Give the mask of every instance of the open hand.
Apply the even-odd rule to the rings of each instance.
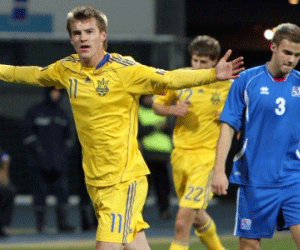
[[[217,65],[215,66],[216,74],[217,79],[221,81],[225,80],[234,79],[239,77],[239,73],[245,69],[243,66],[244,62],[243,61],[243,57],[240,57],[228,62],[227,61],[230,56],[232,52],[232,50],[228,50],[225,54],[219,61]]]

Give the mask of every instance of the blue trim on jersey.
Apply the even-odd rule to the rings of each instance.
[[[237,131],[241,131],[241,138],[238,153],[234,159],[233,169],[230,177],[230,181],[237,184],[259,186],[280,186],[300,179],[300,161],[297,155],[300,139],[300,74],[297,70],[292,70],[284,82],[276,82],[270,74],[266,65],[256,67],[245,71],[241,73],[238,79],[234,81],[230,90],[220,119],[222,123],[227,123]]]
[[[105,64],[110,58],[110,54],[108,53],[106,54],[105,54],[104,58],[102,60],[96,67],[96,69],[98,69],[105,65]]]

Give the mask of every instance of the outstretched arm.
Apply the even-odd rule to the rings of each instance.
[[[239,77],[239,73],[245,69],[243,66],[244,62],[243,61],[243,57],[239,57],[231,61],[227,61],[229,58],[232,52],[231,50],[228,50],[224,56],[219,61],[215,68],[211,69],[187,70],[174,70],[166,73],[166,77],[168,74],[172,77],[168,80],[172,80],[168,84],[168,89],[178,89],[189,88],[209,84],[218,81],[222,81],[227,80],[234,79]]]
[[[215,68],[216,74],[217,79],[221,81],[224,80],[234,79],[239,77],[239,73],[245,69],[243,66],[244,62],[243,61],[243,57],[240,57],[231,61],[227,62],[227,61],[230,56],[232,52],[232,50],[228,50],[225,55],[221,58]]]
[[[154,102],[152,106],[153,108],[155,113],[159,115],[166,116],[168,115],[183,116],[187,113],[190,102],[188,101],[179,101],[177,104],[173,105],[163,105],[155,103]]]
[[[211,185],[212,191],[214,194],[219,195],[226,195],[229,183],[228,185],[228,180],[225,171],[225,167],[226,161],[231,145],[232,140],[234,135],[234,129],[227,124],[222,122],[219,138],[217,145],[217,149],[215,163],[213,176]]]
[[[40,86],[55,86],[60,88],[64,88],[61,82],[61,80],[56,68],[57,68],[55,64],[52,64],[47,67],[42,68],[37,66],[18,66],[6,65],[0,64],[0,80],[7,82],[11,82],[31,85]]]

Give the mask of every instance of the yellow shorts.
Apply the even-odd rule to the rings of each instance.
[[[189,150],[177,149],[175,148],[171,155],[171,162],[173,170],[173,177],[175,189],[179,200],[179,206],[194,209],[206,209],[210,200],[213,196],[213,193],[211,191],[211,186],[212,170],[214,163],[215,153],[210,151],[205,150]]]
[[[116,243],[123,244],[133,242],[138,232],[149,227],[149,226],[143,219],[142,212],[145,202],[148,190],[148,185],[146,176],[142,176],[129,181],[124,182],[108,187],[99,187],[87,185],[87,189],[92,201],[98,222],[98,226],[96,236],[97,241]]]

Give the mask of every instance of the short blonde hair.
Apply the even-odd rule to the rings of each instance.
[[[70,38],[71,36],[71,23],[76,20],[84,20],[92,18],[95,18],[97,23],[98,29],[99,27],[100,32],[104,31],[106,32],[107,30],[108,20],[105,14],[102,12],[96,9],[89,6],[78,6],[80,7],[76,7],[67,14],[67,21],[66,25]],[[107,47],[107,41],[105,41],[104,44],[104,49],[108,48]]]
[[[278,46],[280,45],[281,41],[285,39],[295,43],[300,43],[300,29],[297,25],[289,23],[284,23],[279,25],[275,28],[275,30],[274,35],[272,41],[274,43]]]

